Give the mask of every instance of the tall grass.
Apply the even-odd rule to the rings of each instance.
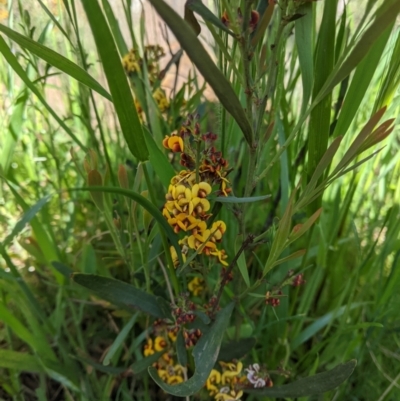
[[[56,2],[37,1],[34,8],[21,1],[7,3],[8,19],[0,24],[1,133],[0,154],[1,175],[0,318],[0,398],[15,400],[142,400],[175,399],[177,395],[192,399],[213,399],[203,386],[217,361],[262,365],[274,386],[245,393],[241,399],[342,400],[397,400],[400,394],[398,316],[400,276],[400,172],[398,124],[400,47],[397,0],[369,2],[358,6],[336,2],[215,2],[209,10],[196,1],[187,5],[185,22],[173,14],[161,0],[150,0],[169,28],[169,42],[176,35],[183,52],[163,41],[165,54],[159,66],[143,56],[148,43],[149,23],[157,14],[147,3],[139,26],[132,24],[132,1],[121,1],[123,21],[107,0],[64,1]],[[233,282],[226,284],[226,271],[204,255],[189,254],[185,263],[177,237],[161,213],[170,180],[180,169],[179,154],[165,150],[161,141],[198,113],[200,132],[218,134],[215,144],[232,169],[227,177],[233,192],[226,198],[212,196],[212,219],[225,221],[227,228],[221,244],[232,264]],[[182,325],[176,344],[177,363],[188,366],[184,379],[194,375],[187,386],[168,388],[152,366],[163,352],[147,356],[144,352],[154,334],[154,319],[175,319],[170,310],[186,300],[183,291],[200,310],[194,325]],[[141,58],[140,71],[126,74],[120,61],[132,47]],[[199,328],[203,333],[204,352],[184,342],[184,332]],[[221,314],[201,314],[213,295],[220,295]],[[314,376],[318,392],[310,391],[305,378],[332,369],[333,384],[324,376]],[[204,280],[203,292],[194,294],[187,285],[195,276]],[[194,33],[199,27],[211,44],[206,52]],[[357,359],[354,374],[342,367],[341,363]],[[166,90],[167,108],[155,94],[157,89]],[[301,273],[305,282],[298,286],[286,285]],[[251,9],[258,9],[259,21],[252,27]],[[215,98],[205,97],[205,83],[214,91]],[[165,67],[169,86],[161,74]],[[231,24],[221,24],[223,14]]]

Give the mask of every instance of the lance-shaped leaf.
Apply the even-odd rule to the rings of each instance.
[[[321,394],[336,388],[346,380],[353,372],[357,363],[356,360],[351,360],[343,364],[340,364],[331,370],[311,376],[283,386],[270,388],[245,390],[246,392],[262,396],[267,396],[273,398],[287,398],[291,397],[295,398]]]
[[[149,372],[154,381],[165,391],[170,394],[180,397],[186,397],[194,394],[200,390],[204,385],[218,358],[222,340],[229,323],[230,317],[235,304],[231,303],[217,314],[216,320],[211,327],[200,339],[193,350],[193,355],[196,368],[192,377],[185,382],[175,385],[169,385],[162,380],[154,367],[149,367]]]
[[[211,87],[222,104],[237,122],[243,133],[248,143],[252,146],[253,138],[252,129],[242,106],[231,85],[215,64],[199,40],[191,27],[169,6],[162,0],[149,0],[174,34],[181,45],[207,82]]]
[[[365,125],[353,142],[331,175],[332,176],[339,172],[342,169],[348,165],[358,153],[360,148],[368,137],[372,132],[374,128],[382,117],[386,111],[386,107],[384,107],[376,112]]]
[[[272,268],[276,260],[282,252],[284,248],[290,232],[291,221],[293,212],[293,204],[295,195],[297,191],[294,190],[289,200],[285,211],[280,222],[275,236],[271,248],[270,253],[264,268],[263,273],[264,277]]]
[[[141,125],[134,103],[131,91],[112,35],[109,27],[97,0],[83,0],[82,2],[93,34],[98,52],[100,56],[111,94],[116,113],[126,142],[131,153],[141,161],[148,160],[148,152]]]
[[[251,40],[251,44],[254,48],[255,47],[264,34],[271,20],[273,13],[275,5],[275,2],[269,2],[267,7],[262,15],[261,19],[257,26],[257,28]]]
[[[112,100],[110,94],[90,75],[86,71],[76,64],[58,53],[39,43],[1,24],[0,25],[0,31],[23,48],[34,54],[51,65],[59,69],[109,100]]]
[[[139,310],[157,318],[164,318],[168,317],[165,308],[162,304],[163,303],[167,305],[167,301],[159,297],[147,293],[127,283],[114,279],[91,274],[74,273],[71,278],[78,284],[88,289],[101,298],[129,310]]]
[[[270,195],[264,195],[262,196],[249,197],[245,197],[239,198],[234,196],[224,197],[218,197],[211,200],[222,203],[249,203],[268,199],[272,196]]]
[[[193,12],[188,6],[189,5],[185,4],[184,11],[184,18],[193,29],[197,37],[200,34],[201,30],[200,24],[198,22]]]
[[[3,240],[2,245],[3,247],[7,247],[13,240],[25,227],[36,215],[44,206],[50,199],[50,195],[47,195],[39,200],[36,204],[29,209],[17,223],[14,227],[11,233]]]
[[[208,22],[221,29],[228,33],[228,34],[233,35],[232,31],[229,30],[222,22],[218,17],[214,15],[212,11],[203,4],[201,0],[187,0],[185,7],[195,12],[201,16],[207,22]]]

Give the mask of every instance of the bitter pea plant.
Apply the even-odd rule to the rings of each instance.
[[[28,353],[17,346],[3,354],[6,369],[19,371],[14,361],[21,360],[40,377],[39,400],[50,390],[46,380],[59,383],[66,399],[167,399],[171,396],[222,401],[307,397],[336,391],[352,375],[360,352],[370,346],[373,328],[381,324],[351,313],[370,303],[358,281],[365,266],[375,279],[371,259],[381,234],[374,233],[374,245],[365,246],[367,256],[349,273],[345,267],[355,246],[346,226],[368,220],[354,204],[363,205],[364,199],[356,197],[358,184],[367,198],[368,173],[375,162],[395,166],[392,179],[398,177],[399,165],[393,138],[400,60],[397,20],[400,9],[398,0],[368,1],[357,9],[357,18],[351,18],[350,5],[342,1],[278,0],[223,0],[207,5],[198,0],[188,0],[179,14],[163,0],[148,0],[163,22],[163,44],[146,42],[145,14],[137,28],[132,21],[131,1],[122,2],[132,44],[129,48],[108,0],[82,0],[84,15],[77,12],[75,1],[62,1],[63,21],[38,0],[49,19],[47,30],[53,24],[76,55],[77,63],[44,45],[45,32],[35,41],[29,12],[19,4],[23,35],[10,26],[0,25],[0,50],[8,67],[23,84],[22,94],[14,106],[17,117],[28,109],[27,92],[35,94],[35,106],[47,122],[52,117],[68,137],[69,152],[59,156],[53,139],[45,146],[57,164],[57,184],[52,185],[52,197],[60,199],[59,214],[69,215],[63,201],[78,204],[90,193],[90,204],[63,227],[65,245],[58,244],[53,222],[42,225],[36,215],[50,202],[50,189],[32,208],[26,203],[10,167],[17,138],[10,135],[3,147],[2,175],[6,188],[26,213],[2,242],[0,249],[8,270],[0,278],[12,282],[12,291],[2,288],[4,301],[0,307],[10,345],[15,335],[32,350]],[[33,234],[19,243],[42,269],[51,289],[57,288],[56,301],[45,308],[10,256],[10,247],[28,222]],[[43,60],[46,64],[45,81],[51,65],[79,83],[68,99],[70,119],[61,118],[47,99],[39,74]],[[396,239],[398,207],[392,207],[376,219],[389,239]],[[399,280],[392,248],[385,253],[383,244],[384,265],[393,264],[380,299],[388,303],[389,291]],[[15,293],[29,306],[23,318],[16,318],[5,308]],[[89,59],[97,51],[108,89],[95,77]],[[179,64],[185,53],[195,66],[178,86]],[[316,334],[343,316],[342,325],[324,342]],[[343,348],[341,337],[352,318],[354,331],[365,329]],[[4,390],[17,400],[24,382],[10,378]],[[116,333],[103,335],[96,307],[111,321]],[[92,234],[83,247],[74,235],[79,224]],[[328,312],[312,323],[307,318],[322,305]],[[165,86],[165,77],[175,67],[177,72],[173,88]],[[82,38],[83,20],[87,22],[95,43]],[[23,57],[14,54],[4,37],[20,46]],[[212,39],[207,51],[199,36],[205,30]],[[211,88],[217,101],[204,101],[204,88]],[[173,53],[168,35],[175,36],[181,48]],[[92,335],[102,354],[96,358],[89,339]],[[396,188],[385,197],[399,200]],[[23,328],[22,320],[28,321],[34,334]],[[381,316],[378,309],[363,315]],[[353,391],[349,385],[344,399]]]

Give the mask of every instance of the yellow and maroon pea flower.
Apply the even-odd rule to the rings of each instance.
[[[230,362],[226,363],[221,361],[220,364],[223,370],[223,372],[221,378],[221,383],[224,385],[229,384],[233,381],[234,382],[238,381],[242,371],[243,367],[243,363],[239,361],[237,363],[233,362]]]
[[[177,254],[176,250],[172,245],[170,248],[171,257],[173,262],[173,264],[176,268],[179,264],[178,254]],[[182,258],[183,262],[186,262],[186,257],[185,253],[182,252]]]
[[[155,353],[153,346],[153,340],[150,338],[148,338],[147,342],[144,347],[144,351],[143,353],[145,357],[152,355]]]
[[[167,341],[161,336],[157,336],[154,341],[154,348],[156,352],[158,352],[164,350],[167,346]]]
[[[221,380],[221,374],[218,370],[214,369],[213,368],[206,382],[206,387],[209,392],[211,396],[218,394],[220,388],[215,385],[220,384]]]
[[[183,139],[179,136],[175,134],[170,135],[172,136],[166,136],[163,141],[163,146],[167,149],[171,150],[173,152],[183,152],[184,148],[184,146]]]
[[[215,243],[210,240],[211,238],[211,231],[209,230],[205,230],[205,231],[197,233],[188,237],[188,244],[189,248],[196,250],[197,252],[206,254],[208,256],[214,251],[216,250],[216,246]]]
[[[168,223],[173,229],[175,233],[179,233],[181,230],[186,232],[195,229],[198,225],[200,221],[193,216],[189,215],[185,213],[180,213],[174,217],[172,217],[168,218]]]
[[[228,266],[228,262],[226,260],[228,256],[226,254],[225,250],[220,250],[216,248],[210,252],[210,255],[216,257],[220,263],[224,266]]]
[[[220,242],[222,239],[223,234],[226,232],[226,223],[221,220],[214,222],[212,226],[210,231],[213,233],[213,241],[218,242]]]
[[[176,365],[167,367],[168,375],[167,379],[167,383],[172,385],[182,383],[184,380],[184,369],[181,365],[177,364]]]
[[[191,293],[195,296],[197,296],[201,294],[204,290],[205,289],[204,285],[204,281],[202,278],[198,277],[194,277],[188,284],[188,288]]]

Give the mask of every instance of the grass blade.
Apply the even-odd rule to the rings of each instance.
[[[109,87],[112,96],[113,102],[125,140],[131,153],[141,161],[146,161],[148,158],[148,150],[144,138],[141,124],[134,103],[131,91],[113,38],[109,27],[97,0],[83,0],[82,2],[93,34],[98,52],[100,56]]]

